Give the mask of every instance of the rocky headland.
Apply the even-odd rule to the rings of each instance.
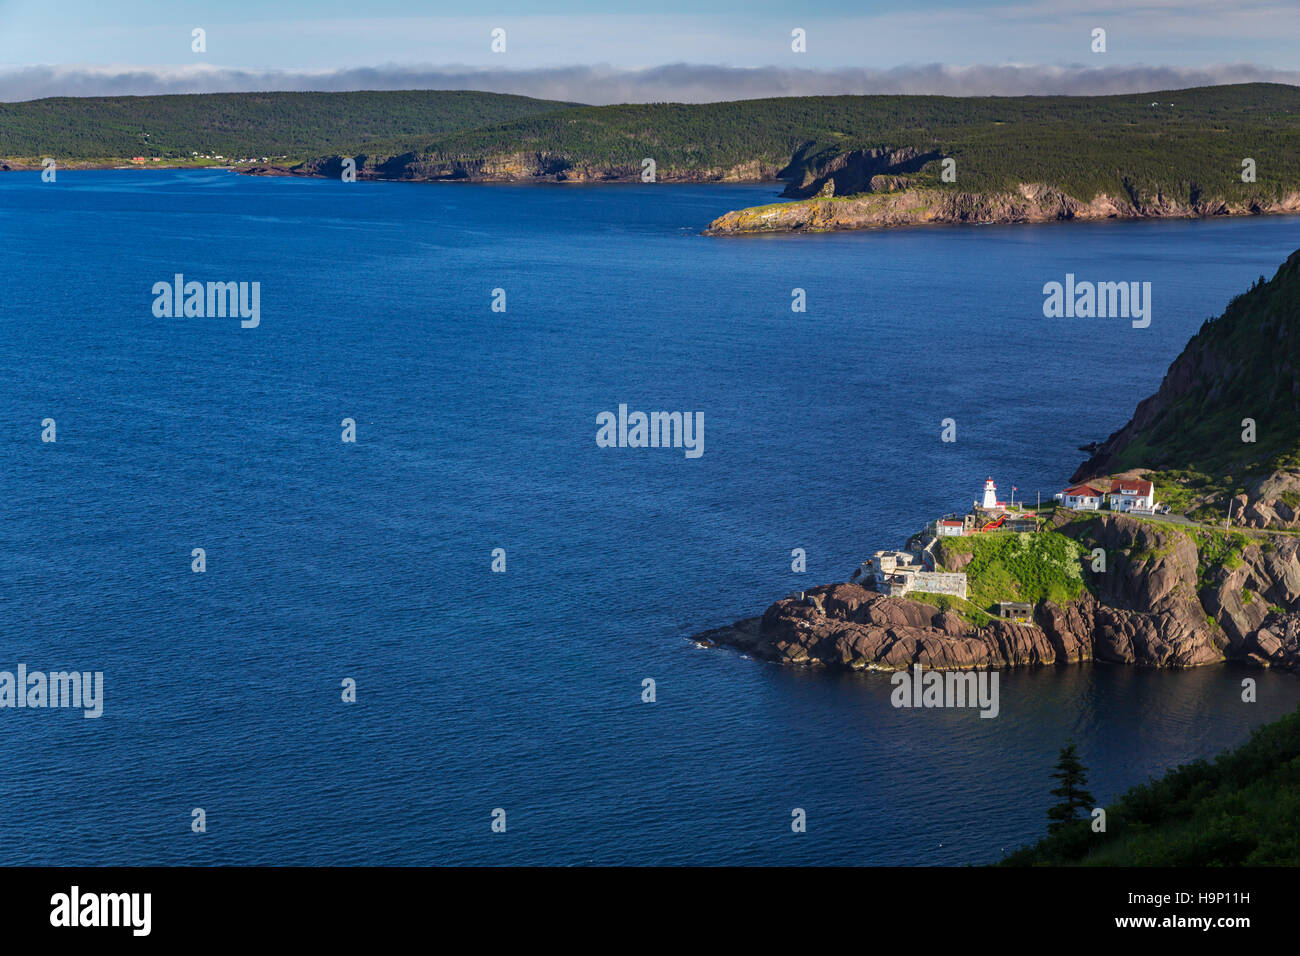
[[[1158,500],[1174,503],[1174,515],[1073,511],[1057,505],[1038,532],[997,532],[938,540],[932,551],[938,570],[966,573],[971,583],[971,602],[917,592],[894,597],[852,582],[820,586],[775,602],[761,615],[697,635],[702,644],[731,646],[763,659],[796,665],[821,665],[850,669],[979,668],[1094,661],[1162,667],[1189,667],[1231,660],[1287,669],[1300,667],[1300,427],[1300,256],[1298,251],[1269,279],[1235,298],[1221,317],[1206,322],[1169,369],[1158,392],[1140,403],[1131,421],[1104,441],[1095,443],[1072,481],[1113,481],[1099,476],[1149,477]],[[1034,600],[1026,588],[1046,565],[1028,542],[1056,535],[1065,598]],[[992,604],[1004,600],[1032,603],[1032,620],[1001,619]],[[1007,561],[995,568],[988,559],[1000,547]],[[1016,564],[1027,572],[1015,582]]]
[[[1088,586],[1078,600],[1062,604],[1045,601],[1036,606],[1032,624],[996,619],[981,628],[951,609],[945,610],[919,596],[891,597],[851,582],[827,585],[773,603],[762,615],[697,635],[699,643],[731,646],[764,660],[855,669],[905,669],[917,663],[936,669],[999,667],[1093,661],[1168,667],[1194,666],[1236,660],[1290,669],[1300,664],[1300,611],[1288,610],[1300,603],[1300,539],[1259,537],[1237,552],[1219,553],[1219,540],[1208,536],[1201,546],[1192,530],[1119,515],[1099,514],[1083,521],[1059,517],[1059,532],[1107,553],[1106,572],[1085,572]]]
[[[1140,402],[1129,422],[1091,449],[1091,457],[1079,466],[1071,480],[1078,481],[1117,470],[1141,470],[1182,500],[1183,511],[1202,520],[1231,520],[1234,525],[1276,531],[1300,531],[1300,254],[1294,252],[1269,281],[1261,277],[1251,289],[1232,300],[1221,317],[1205,323],[1170,366],[1157,392]]]
[[[1159,194],[1153,197],[1099,195],[1084,201],[1044,183],[1021,183],[1015,191],[969,192],[930,186],[912,186],[906,178],[890,178],[876,175],[869,181],[867,190],[844,197],[829,192],[811,199],[746,208],[726,213],[710,223],[704,234],[714,236],[773,233],[824,232],[933,224],[981,223],[986,224],[1231,216],[1300,213],[1300,192],[1292,192],[1270,202],[1209,197],[1190,202]]]

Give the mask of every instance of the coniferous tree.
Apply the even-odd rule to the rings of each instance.
[[[1077,819],[1076,810],[1083,809],[1086,816],[1090,808],[1095,805],[1095,799],[1087,789],[1087,772],[1078,757],[1074,742],[1070,741],[1060,752],[1052,777],[1059,782],[1058,786],[1050,791],[1052,796],[1060,798],[1061,802],[1048,809],[1049,832],[1055,832]]]

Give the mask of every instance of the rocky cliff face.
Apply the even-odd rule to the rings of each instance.
[[[1204,199],[1188,204],[1158,194],[1153,201],[1103,195],[1084,202],[1042,183],[1020,184],[1015,192],[969,193],[930,187],[905,188],[895,192],[869,192],[844,198],[822,197],[796,202],[755,207],[729,212],[714,220],[704,232],[716,236],[777,232],[820,232],[941,223],[997,223],[1154,218],[1190,218],[1210,216],[1300,212],[1300,193],[1290,193],[1277,202],[1265,205],[1257,202],[1236,203],[1221,199]]]
[[[797,152],[791,164],[778,174],[790,181],[781,196],[795,198],[842,196],[899,188],[909,182],[904,174],[918,172],[928,163],[942,158],[938,151],[925,152],[909,147],[901,149],[852,150],[824,160],[808,158]]]
[[[863,669],[902,669],[917,663],[934,670],[1095,661],[1167,667],[1197,666],[1232,659],[1288,668],[1300,666],[1300,539],[1248,546],[1234,567],[1207,568],[1194,540],[1181,531],[1117,515],[1099,515],[1088,522],[1060,522],[1059,531],[1107,553],[1106,572],[1085,571],[1091,588],[1078,600],[1062,606],[1044,602],[1035,610],[1035,626],[1004,621],[977,628],[956,613],[911,599],[885,596],[850,582],[811,589],[804,600],[789,598],[776,602],[761,616],[699,635],[700,643],[730,645],[761,658],[785,663]]]
[[[788,599],[772,604],[760,619],[752,619],[698,636],[702,643],[731,645],[761,658],[792,664],[818,664],[855,669],[905,669],[918,662],[932,668],[956,669],[983,666],[999,667],[1088,659],[1085,649],[1071,638],[1026,625],[1004,622],[977,631],[956,614],[903,598],[886,597],[851,582],[818,588],[808,592],[816,601]]]
[[[556,183],[641,182],[642,169],[639,163],[615,164],[597,164],[574,162],[564,155],[544,152],[517,152],[503,155],[449,159],[409,153],[391,157],[355,156],[357,180],[425,182],[490,182],[505,183],[552,182]],[[662,166],[656,169],[656,181],[677,183],[700,182],[775,182],[783,167],[754,160],[728,167],[680,169]],[[342,174],[345,156],[330,156],[308,161],[291,167],[255,166],[241,171],[254,175],[282,175],[337,178]]]

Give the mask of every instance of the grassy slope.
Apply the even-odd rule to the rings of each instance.
[[[1087,550],[1082,545],[1060,533],[1045,531],[1040,533],[992,532],[964,537],[943,539],[939,544],[937,558],[944,567],[953,567],[955,555],[971,555],[971,561],[961,569],[967,576],[969,603],[985,611],[993,611],[999,601],[1022,601],[1036,603],[1047,600],[1060,604],[1078,599],[1085,587],[1080,563]]]
[[[571,104],[489,93],[450,91],[395,91],[326,93],[245,93],[128,97],[56,98],[0,105],[0,158],[52,156],[66,160],[121,157],[139,155],[187,159],[192,151],[220,153],[228,157],[289,155],[293,159],[350,151],[374,141],[420,143],[432,136],[566,107]]]
[[[988,613],[970,601],[951,595],[916,590],[907,592],[905,598],[935,607],[942,611],[953,611],[977,628],[987,626],[995,620],[994,616]]]
[[[1132,788],[1107,807],[1107,832],[1093,834],[1088,821],[1081,821],[1007,857],[1006,865],[1216,866],[1300,864],[1300,716],[1300,711],[1255,730],[1248,743],[1209,762],[1200,761],[1181,767],[1152,782]]]

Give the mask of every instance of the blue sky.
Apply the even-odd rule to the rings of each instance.
[[[888,2],[833,0],[803,4],[770,0],[654,0],[641,4],[604,0],[560,0],[539,11],[538,0],[489,0],[468,4],[401,2],[394,0],[229,0],[205,3],[175,0],[0,0],[0,73],[45,68],[77,72],[90,87],[105,71],[178,76],[216,71],[278,71],[323,75],[362,68],[420,67],[512,71],[600,65],[624,72],[682,63],[744,68],[887,70],[925,63],[957,68],[983,66],[1102,69],[1144,67],[1204,68],[1217,64],[1247,64],[1281,70],[1300,70],[1300,0],[921,0]],[[496,26],[507,30],[507,53],[493,54],[488,33]],[[1096,55],[1089,49],[1093,27],[1106,28],[1108,52]],[[189,34],[195,26],[207,30],[207,53],[192,53]],[[790,31],[797,26],[808,31],[806,54],[790,50]],[[232,80],[209,76],[207,84],[194,79],[196,90]]]
[[[798,25],[809,31],[808,51],[801,61],[810,67],[891,66],[912,62],[952,64],[1087,62],[1091,29],[1094,25],[1108,29],[1109,62],[1184,65],[1245,61],[1281,68],[1300,68],[1300,5],[1294,0],[1095,0],[1089,4],[1047,0],[920,0],[912,3],[828,0],[804,4],[766,0],[655,0],[641,4],[604,0],[563,0],[542,6],[535,0],[493,0],[469,4],[401,2],[394,0],[286,0],[202,2],[183,0],[0,0],[0,66],[72,64],[182,65],[198,59],[189,49],[189,30],[198,25],[208,30],[207,62],[228,67],[326,70],[391,63],[458,64],[514,68],[599,63],[630,69],[681,61],[742,66],[778,65],[797,56],[789,51],[789,31]],[[495,25],[507,28],[507,54],[492,55],[487,34]]]

